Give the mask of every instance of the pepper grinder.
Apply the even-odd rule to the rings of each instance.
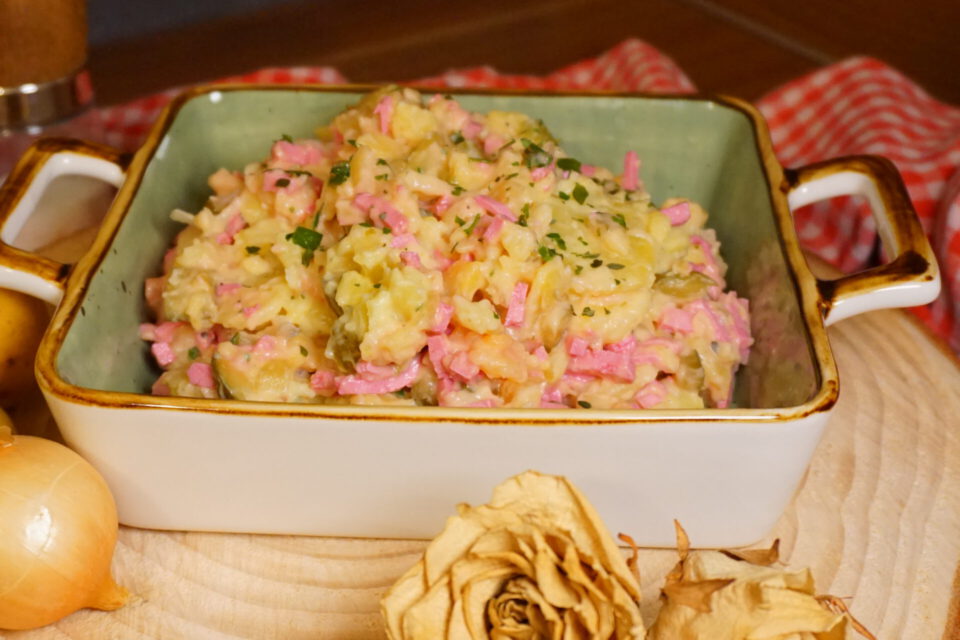
[[[61,135],[91,139],[99,139],[99,123],[92,108],[93,92],[86,66],[87,40],[86,0],[1,0],[0,5],[0,184],[24,149],[37,138],[46,135]]]

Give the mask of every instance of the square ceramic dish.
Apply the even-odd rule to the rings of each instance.
[[[27,153],[0,195],[0,283],[60,303],[38,354],[37,377],[66,440],[100,470],[113,490],[123,524],[150,528],[381,537],[432,538],[458,502],[485,503],[494,484],[527,468],[570,477],[590,498],[613,531],[629,532],[641,545],[668,546],[674,543],[673,519],[680,519],[693,539],[706,546],[739,546],[761,538],[777,519],[799,483],[840,389],[825,329],[827,323],[872,308],[922,304],[936,297],[940,282],[935,261],[894,168],[879,158],[850,158],[785,172],[776,162],[764,123],[753,107],[735,99],[606,95],[456,93],[468,110],[514,109],[542,119],[569,153],[585,162],[613,167],[632,148],[645,160],[643,178],[656,202],[680,194],[703,204],[719,237],[731,287],[750,300],[755,343],[749,364],[739,371],[733,408],[682,411],[340,407],[147,396],[157,372],[136,327],[148,319],[142,293],[143,279],[154,275],[179,226],[168,218],[172,208],[196,210],[207,196],[206,177],[221,166],[234,169],[263,156],[280,135],[306,136],[354,101],[368,88],[222,86],[188,92],[174,101],[156,124],[145,145],[131,158],[91,145],[57,140],[42,142]],[[817,281],[807,269],[793,229],[790,207],[843,194],[860,194],[869,201],[892,262],[836,281]],[[57,175],[94,175],[120,188],[91,251],[72,269],[13,247],[39,196]]]

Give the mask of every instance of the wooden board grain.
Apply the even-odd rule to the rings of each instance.
[[[830,330],[841,373],[841,398],[800,489],[766,541],[781,538],[783,560],[792,567],[812,567],[819,590],[846,598],[854,614],[881,639],[953,640],[958,637],[960,530],[960,368],[954,358],[906,313],[885,310],[846,320]],[[425,542],[149,531],[122,527],[114,563],[115,576],[136,595],[126,607],[113,613],[81,611],[45,629],[6,634],[10,640],[265,638],[384,638],[378,611],[379,599],[391,583],[420,557]],[[646,620],[653,621],[661,579],[677,559],[671,550],[641,550],[640,562]]]

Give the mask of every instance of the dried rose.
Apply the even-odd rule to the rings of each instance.
[[[667,577],[662,591],[664,604],[648,636],[650,640],[839,640],[846,638],[846,623],[849,618],[856,629],[867,637],[872,638],[846,611],[835,597],[815,595],[814,582],[810,570],[789,571],[771,566],[778,561],[777,543],[769,550],[743,551],[689,551],[689,542],[682,528],[677,525],[680,562]]]
[[[460,504],[457,515],[448,519],[445,529],[430,543],[422,559],[389,590],[380,606],[390,639],[397,640],[460,638],[476,640],[597,638],[601,639],[643,639],[645,632],[638,605],[640,597],[639,584],[594,508],[570,482],[563,478],[527,471],[496,487],[491,503],[476,507]]]

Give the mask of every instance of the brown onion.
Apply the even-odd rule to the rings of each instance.
[[[50,624],[81,608],[116,609],[125,603],[129,593],[113,581],[110,566],[117,537],[118,525],[115,503],[106,483],[91,465],[67,447],[43,438],[12,434],[9,418],[0,409],[0,573],[0,629],[30,629]]]

